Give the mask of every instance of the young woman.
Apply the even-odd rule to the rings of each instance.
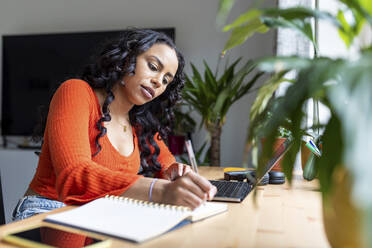
[[[184,84],[183,70],[185,61],[170,38],[163,34],[154,31],[133,29],[125,32],[119,40],[112,42],[106,46],[94,64],[88,66],[80,79],[72,79],[65,82],[58,88],[50,104],[44,135],[43,144],[36,173],[24,197],[19,202],[13,214],[14,220],[24,219],[33,215],[71,204],[77,205],[86,203],[106,195],[117,195],[162,203],[180,205],[196,208],[206,200],[212,199],[217,190],[206,179],[193,172],[188,166],[176,162],[163,141],[171,129],[173,117],[173,107],[180,98],[180,92]]]

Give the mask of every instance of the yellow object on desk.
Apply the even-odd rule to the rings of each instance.
[[[248,169],[239,167],[226,167],[225,169],[224,167],[224,172],[239,171],[248,171]]]

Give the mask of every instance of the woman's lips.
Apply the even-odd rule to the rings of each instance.
[[[141,85],[141,91],[142,93],[146,98],[151,99],[153,98],[155,93],[154,90],[148,87],[144,86]]]

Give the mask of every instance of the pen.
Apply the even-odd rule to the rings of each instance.
[[[194,152],[192,146],[191,140],[189,139],[188,138],[185,142],[185,144],[189,159],[192,168],[195,173],[198,173],[198,170],[196,161]]]
[[[319,149],[318,149],[314,142],[310,139],[309,141],[310,143],[315,149],[320,156],[321,153]]]
[[[319,156],[321,155],[311,144],[310,142],[306,142],[306,145],[311,151],[312,152],[316,155]]]

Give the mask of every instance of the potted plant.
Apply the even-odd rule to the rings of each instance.
[[[295,83],[288,90],[285,96],[279,100],[278,107],[272,109],[270,105],[266,108],[276,113],[272,118],[260,120],[265,122],[264,125],[259,124],[260,128],[256,129],[258,125],[258,119],[252,120],[250,132],[251,137],[266,137],[263,158],[269,156],[272,152],[272,144],[274,143],[276,130],[285,119],[289,117],[292,121],[290,128],[293,134],[293,146],[284,159],[286,177],[291,178],[295,157],[299,150],[302,141],[301,124],[306,116],[302,110],[308,99],[315,97],[327,106],[331,113],[331,118],[324,125],[322,157],[315,159],[315,167],[318,171],[318,176],[324,198],[324,210],[331,209],[327,212],[337,211],[335,209],[342,204],[353,206],[353,202],[337,201],[336,205],[329,206],[335,200],[332,194],[338,191],[339,187],[349,186],[343,191],[355,194],[359,201],[354,202],[355,208],[365,206],[364,210],[367,217],[372,206],[366,205],[371,198],[369,189],[366,193],[360,183],[369,184],[369,179],[363,179],[368,172],[370,152],[361,153],[359,149],[371,148],[368,129],[372,124],[372,120],[364,115],[370,116],[372,107],[372,84],[370,83],[372,63],[372,52],[363,52],[358,60],[350,61],[341,59],[333,60],[329,58],[322,58],[311,60],[300,58],[288,58],[293,61],[289,62],[286,58],[279,58],[267,63],[272,64],[273,71],[276,63],[286,63],[286,68],[297,67],[292,62],[301,63],[307,61],[308,65],[297,69],[299,73]],[[341,224],[334,224],[331,229],[327,229],[329,222],[325,222],[327,233],[335,233],[327,237],[338,237],[330,240],[332,245],[337,246],[341,243],[361,244],[362,240],[351,240],[355,237],[359,237],[354,233],[336,229],[346,226]],[[358,118],[358,122],[355,122],[355,111],[359,108],[365,109]],[[264,166],[259,158],[258,168]],[[333,85],[327,84],[333,80]],[[354,191],[347,191],[346,189],[354,189]],[[344,213],[338,216],[348,216]],[[342,181],[336,182],[341,177]],[[349,223],[347,229],[351,229]],[[360,230],[356,227],[352,230]],[[347,241],[346,237],[352,238]]]
[[[251,156],[252,160],[251,162],[254,167],[257,167],[258,161],[257,162],[258,152],[258,140],[254,138],[250,138],[250,136],[247,136],[247,140],[243,158],[243,164],[247,167],[249,163],[249,153],[252,153],[256,155]],[[286,120],[285,124],[278,127],[276,134],[275,142],[273,144],[273,150],[277,150],[277,148],[281,146],[285,141],[287,139],[292,137],[291,131],[287,128],[291,120]],[[255,100],[251,109],[250,115],[250,119],[254,119],[254,110],[256,105],[263,104],[259,99],[262,91],[257,94],[258,97]],[[282,157],[274,166],[272,169],[274,171],[283,171],[282,165],[283,159]],[[264,118],[270,118],[273,116],[273,112],[267,111]],[[265,137],[262,137],[259,139],[261,147],[265,142]]]
[[[251,121],[250,130],[250,139],[266,138],[263,151],[258,160],[258,170],[262,171],[264,158],[270,156],[278,127],[284,123],[287,118],[291,120],[289,128],[293,136],[293,145],[285,156],[284,171],[287,178],[291,180],[294,161],[301,145],[303,134],[303,122],[307,115],[303,112],[307,99],[316,99],[325,105],[330,111],[330,119],[319,125],[325,129],[322,138],[322,156],[315,159],[314,165],[317,171],[323,199],[323,208],[324,224],[328,239],[333,247],[372,247],[372,239],[370,235],[372,228],[372,196],[370,192],[370,180],[372,173],[370,162],[372,158],[372,134],[371,130],[372,122],[372,44],[370,42],[360,50],[357,58],[352,60],[347,58],[334,59],[326,57],[316,57],[312,59],[295,56],[289,57],[278,57],[263,59],[258,63],[258,67],[262,70],[273,73],[277,76],[284,75],[286,71],[295,70],[297,74],[292,85],[288,89],[283,97],[274,99],[272,104],[267,104],[263,110]],[[311,25],[312,18],[324,18],[330,20],[338,29],[346,45],[350,45],[354,39],[359,33],[363,25],[372,26],[372,7],[368,1],[360,0],[346,1],[340,1],[344,4],[335,17],[329,13],[303,8],[275,9],[263,10],[251,10],[240,17],[232,25],[233,33],[226,47],[229,48],[242,42],[255,32],[279,26],[297,29],[314,42],[316,50],[317,48]],[[264,118],[267,111],[275,113],[271,118]],[[346,12],[349,19],[345,18]]]
[[[285,141],[287,139],[292,137],[291,131],[282,126],[280,126],[277,131],[276,138],[276,139],[273,145],[273,150],[277,150]],[[282,167],[283,159],[283,158],[276,163],[272,169],[274,171],[283,171],[283,165]]]
[[[204,60],[204,78],[195,66],[191,63],[193,75],[190,77],[186,75],[186,83],[183,92],[183,98],[194,110],[202,116],[201,127],[203,124],[210,136],[211,140],[209,150],[209,161],[211,166],[220,166],[220,138],[223,126],[225,122],[227,112],[234,103],[250,91],[252,87],[264,73],[253,70],[257,67],[254,62],[250,60],[241,66],[239,70],[235,70],[241,59],[240,57],[230,65],[226,64],[225,69],[220,77],[218,74],[218,64],[215,74]]]
[[[254,120],[261,114],[260,118],[269,119],[273,116],[273,113],[269,111],[265,112],[268,104],[272,101],[276,91],[282,83],[294,83],[295,81],[284,76],[290,71],[288,70],[284,70],[275,74],[266,82],[261,86],[252,105],[250,113],[250,120]],[[306,142],[303,140],[301,148],[301,163],[305,179],[311,180],[315,177],[316,171],[314,167],[311,151],[305,146]],[[273,150],[280,146],[287,138],[292,138],[292,134],[289,128],[291,122],[289,119],[285,119],[284,123],[280,126],[278,128],[275,141],[273,146]],[[304,127],[300,130],[304,140],[309,140],[309,139],[316,140],[319,147],[320,135],[310,131],[314,129],[314,127]],[[244,155],[244,163],[248,165],[248,155],[253,145],[254,152],[252,152],[257,154],[257,142],[255,138],[250,138],[248,135],[246,143],[247,145]],[[281,171],[283,170],[282,166],[283,158],[274,166],[272,170]],[[257,155],[252,157],[254,167],[257,167]],[[319,118],[315,113],[314,116],[314,123],[317,123]],[[280,100],[278,96],[276,100]],[[319,125],[315,127],[319,129]],[[309,157],[311,161],[308,163]],[[274,102],[270,104],[276,104]]]

